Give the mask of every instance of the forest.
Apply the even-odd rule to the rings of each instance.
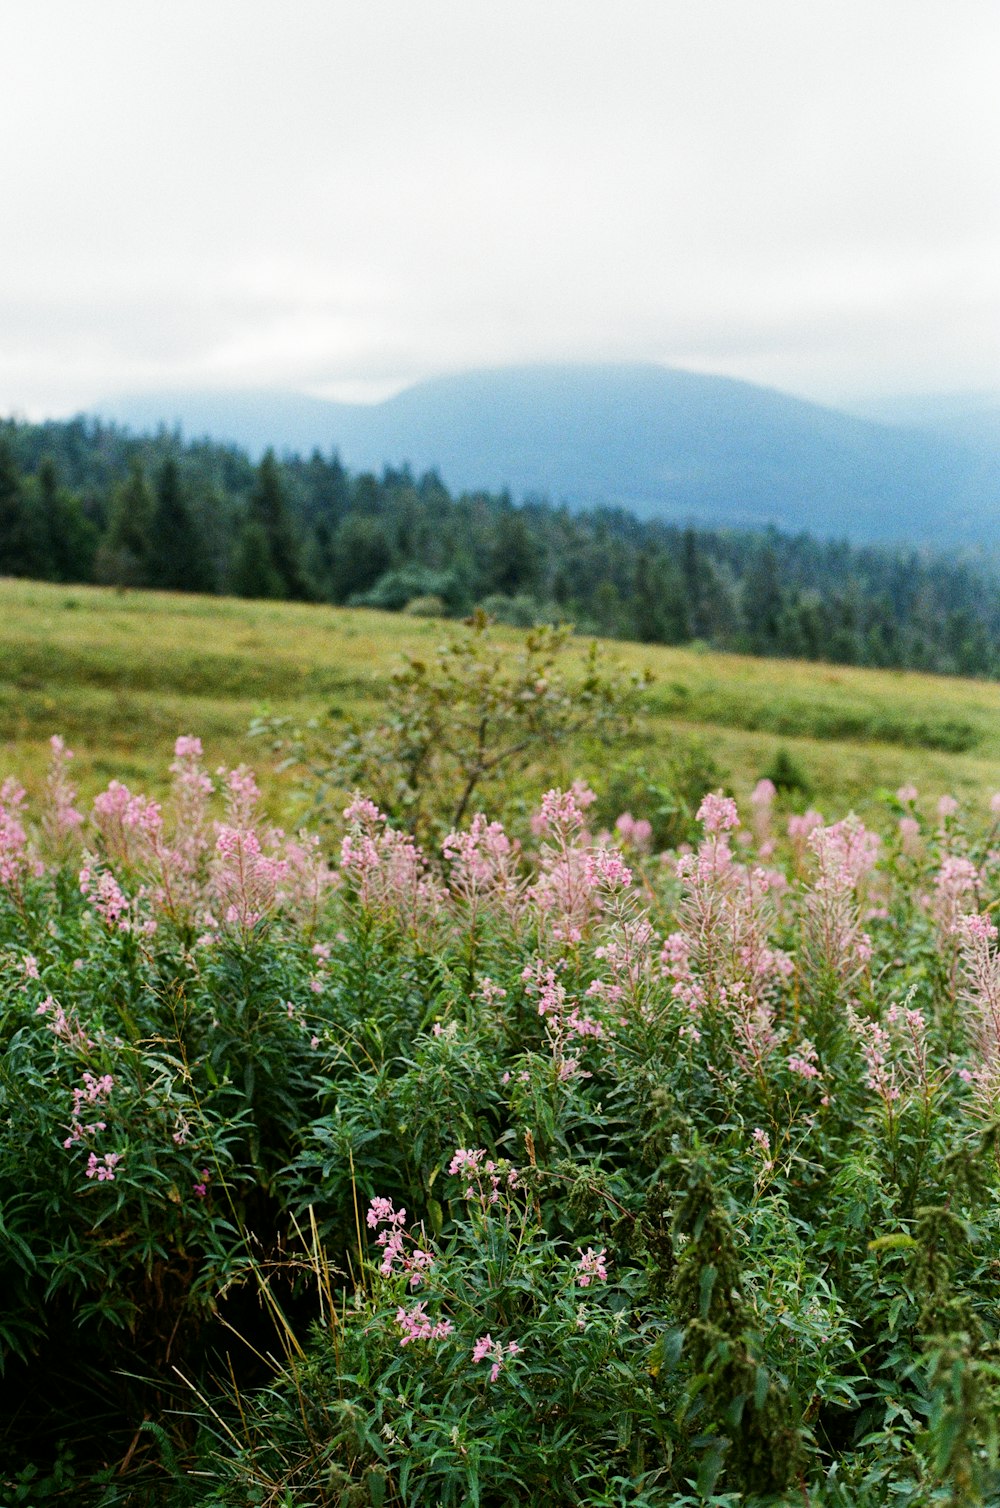
[[[734,652],[987,677],[1000,674],[1000,609],[992,563],[908,549],[854,546],[766,528],[755,532],[677,526],[635,519],[622,508],[574,512],[539,497],[516,504],[507,493],[473,492],[454,496],[434,471],[415,477],[407,466],[386,466],[381,475],[349,473],[334,452],[303,457],[268,453],[257,465],[240,449],[163,430],[146,437],[84,417],[36,424],[12,419],[0,423],[0,574],[43,580],[357,605],[460,618],[480,606],[498,621],[522,627],[541,622],[571,622],[583,631],[648,643],[697,644]]]

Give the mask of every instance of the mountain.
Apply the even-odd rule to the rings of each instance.
[[[850,415],[745,382],[646,365],[526,367],[478,371],[424,381],[376,405],[344,404],[281,392],[173,393],[109,401],[99,407],[100,416],[140,430],[179,426],[186,436],[234,442],[258,456],[269,445],[281,451],[336,450],[349,468],[376,470],[407,463],[417,474],[435,468],[452,490],[507,490],[518,500],[537,494],[571,506],[618,505],[643,516],[707,526],[776,527],[857,541],[899,541],[950,544],[994,537],[1000,510],[1000,480],[983,447],[953,435]]]
[[[961,392],[926,395],[903,395],[872,400],[852,410],[860,417],[881,423],[917,430],[953,440],[988,453],[996,460],[1000,460],[1000,392]]]

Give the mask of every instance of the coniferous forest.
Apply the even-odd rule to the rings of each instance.
[[[537,498],[516,506],[508,494],[452,494],[434,471],[417,477],[405,466],[351,475],[333,453],[251,460],[243,451],[206,440],[190,442],[166,430],[147,438],[87,418],[38,424],[10,420],[0,423],[0,574],[49,580],[364,605],[459,617],[480,605],[498,620],[520,626],[561,619],[598,634],[671,645],[698,641],[723,650],[988,677],[1000,675],[1000,596],[992,566],[947,555],[828,541],[766,529],[755,533],[665,525],[612,509],[576,512]]]

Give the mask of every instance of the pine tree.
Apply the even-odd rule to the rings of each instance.
[[[247,519],[239,535],[233,559],[229,588],[237,597],[279,599],[285,595],[284,585],[275,568],[269,541],[263,526],[258,522]]]
[[[298,547],[289,518],[278,465],[273,452],[268,450],[258,468],[256,483],[249,503],[248,522],[261,528],[266,541],[270,566],[280,585],[279,595],[302,599],[307,595]]]
[[[195,592],[211,592],[214,587],[213,574],[202,537],[184,493],[176,460],[168,457],[161,467],[157,480],[155,506],[151,522],[149,560],[151,584],[165,589]]]
[[[52,577],[53,567],[48,536],[36,489],[26,484],[9,444],[0,437],[0,574],[41,579]]]
[[[637,558],[633,583],[633,611],[636,637],[642,642],[679,643],[689,636],[685,614],[686,602],[682,578],[670,559],[660,552],[642,551]]]
[[[113,496],[107,533],[97,553],[95,565],[98,581],[123,588],[148,586],[150,582],[150,545],[153,511],[153,500],[141,461],[137,458],[132,461],[128,477]]]
[[[53,580],[65,582],[93,580],[95,555],[101,534],[94,521],[86,515],[79,497],[61,486],[56,462],[50,454],[41,458],[36,476],[33,480],[42,529],[45,535]]]
[[[741,598],[749,650],[756,654],[774,654],[779,646],[780,625],[784,601],[784,593],[776,554],[769,543],[755,551],[743,578]]]
[[[370,590],[378,580],[393,564],[391,548],[382,522],[378,519],[351,512],[338,526],[333,541],[331,568],[332,595],[336,602],[346,602],[353,594]]]
[[[489,585],[492,591],[510,595],[531,591],[536,583],[538,563],[538,551],[522,513],[506,506],[498,515],[495,524],[495,537],[490,556]]]

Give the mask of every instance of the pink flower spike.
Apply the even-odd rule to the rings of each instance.
[[[606,1249],[601,1248],[598,1252],[594,1252],[593,1248],[588,1248],[586,1254],[582,1252],[577,1267],[576,1281],[579,1286],[587,1287],[594,1281],[606,1281],[608,1276],[605,1260],[606,1256]]]
[[[710,793],[703,798],[695,818],[703,824],[706,831],[712,834],[726,831],[739,826],[739,818],[736,803],[732,798]]]
[[[474,1363],[478,1363],[491,1357],[490,1382],[495,1383],[504,1367],[506,1358],[521,1353],[523,1348],[516,1342],[512,1341],[505,1348],[501,1342],[495,1341],[489,1333],[475,1341],[472,1354]]]
[[[366,1218],[368,1226],[373,1229],[380,1224],[387,1224],[391,1226],[400,1226],[405,1222],[406,1212],[405,1208],[396,1213],[392,1200],[380,1196],[376,1196],[371,1199]]]

